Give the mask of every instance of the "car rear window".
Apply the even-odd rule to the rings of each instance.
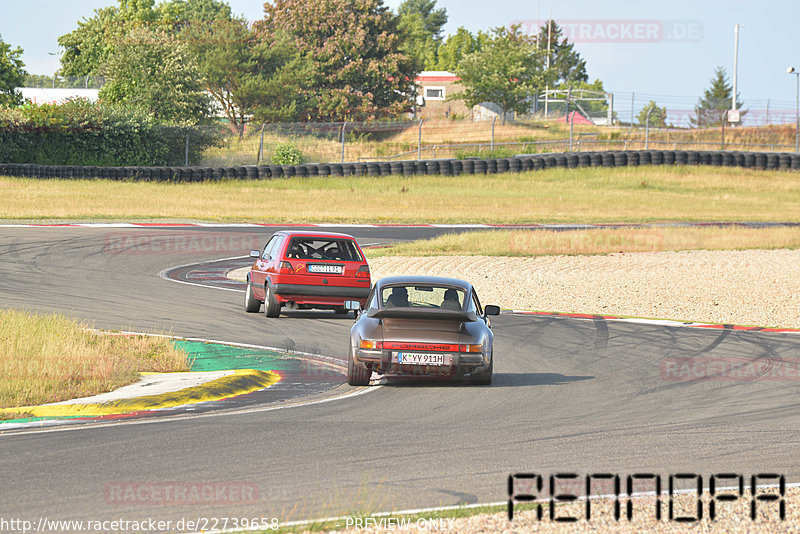
[[[394,285],[384,287],[381,293],[382,307],[414,307],[447,309],[458,311],[462,309],[467,293],[462,289],[458,288],[434,286]]]
[[[295,259],[314,260],[347,261],[360,262],[364,260],[353,240],[343,239],[334,239],[306,237],[292,237],[285,257]]]

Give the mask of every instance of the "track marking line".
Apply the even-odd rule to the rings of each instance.
[[[441,512],[445,511],[495,507],[507,507],[510,501],[498,501],[500,502],[480,503],[422,508],[373,513],[366,516],[339,516],[316,519],[292,521],[279,524],[277,528],[289,528],[317,524],[322,524],[343,521],[355,517],[384,517],[418,515],[433,512]],[[630,495],[622,495],[606,494],[586,496],[587,495],[576,496],[578,501],[621,498],[623,499],[649,497],[656,496],[656,491],[636,492]],[[264,531],[263,527],[251,527],[253,528],[201,531],[207,534],[225,534],[234,532],[253,531]],[[672,492],[676,495],[696,493],[696,489],[679,489]],[[727,491],[738,491],[739,487],[723,487],[714,489],[718,492]],[[760,489],[772,489],[779,488],[780,484],[770,484],[757,487]],[[788,483],[783,486],[787,488],[800,487],[800,483]],[[707,487],[703,489],[703,494],[709,493],[711,489]],[[662,492],[659,496],[667,497],[666,493]],[[548,504],[550,499],[544,499]],[[501,511],[495,512],[499,514],[505,512]],[[201,534],[197,532],[192,534]]]
[[[529,310],[508,310],[513,314],[533,316],[590,320],[599,318],[608,321],[669,327],[716,329],[724,329],[739,332],[762,333],[770,334],[775,333],[800,335],[800,329],[772,327],[744,326],[740,325],[713,323],[705,323],[664,319],[657,319],[598,315],[575,313],[544,312]]]
[[[99,403],[74,403],[66,402],[43,405],[0,409],[1,414],[29,413],[36,417],[67,417],[71,416],[94,417],[152,411],[210,402],[215,402],[269,388],[280,381],[281,377],[273,371],[261,371],[250,369],[238,369],[227,375],[197,386],[187,387],[176,391],[152,395],[146,395]]]

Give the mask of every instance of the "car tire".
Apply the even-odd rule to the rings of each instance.
[[[265,298],[264,302],[265,312],[265,316],[270,318],[274,318],[279,317],[281,309],[281,305],[273,294],[271,286],[268,282],[265,286]]]
[[[354,358],[354,350],[352,345],[349,350],[347,376],[348,384],[352,386],[368,386],[371,375],[370,371],[356,364]]]
[[[259,312],[262,303],[255,298],[252,285],[249,280],[248,280],[244,303],[245,307],[245,311],[249,313],[255,313]]]
[[[479,373],[475,373],[470,375],[469,380],[470,384],[479,385],[491,385],[492,381],[493,369],[493,365],[494,359],[492,355],[489,366],[487,370]]]

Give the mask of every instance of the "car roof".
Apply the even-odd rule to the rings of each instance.
[[[382,278],[376,282],[376,287],[380,289],[386,286],[401,285],[422,285],[449,286],[463,289],[468,292],[473,288],[470,283],[460,279],[444,277],[400,275],[387,277]]]
[[[348,234],[331,232],[306,231],[294,230],[282,230],[274,233],[294,237],[304,237],[327,238],[342,238],[356,240],[353,236]]]

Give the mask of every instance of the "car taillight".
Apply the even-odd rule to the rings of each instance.
[[[480,344],[462,344],[458,346],[460,352],[475,353],[479,353],[483,351],[483,346]]]
[[[361,265],[356,273],[356,278],[370,278],[370,270],[368,266],[366,265]]]
[[[285,261],[281,261],[279,265],[279,274],[293,274],[294,270],[290,262]]]
[[[378,350],[382,349],[383,344],[381,341],[369,340],[360,340],[360,348],[365,349],[378,349]]]

